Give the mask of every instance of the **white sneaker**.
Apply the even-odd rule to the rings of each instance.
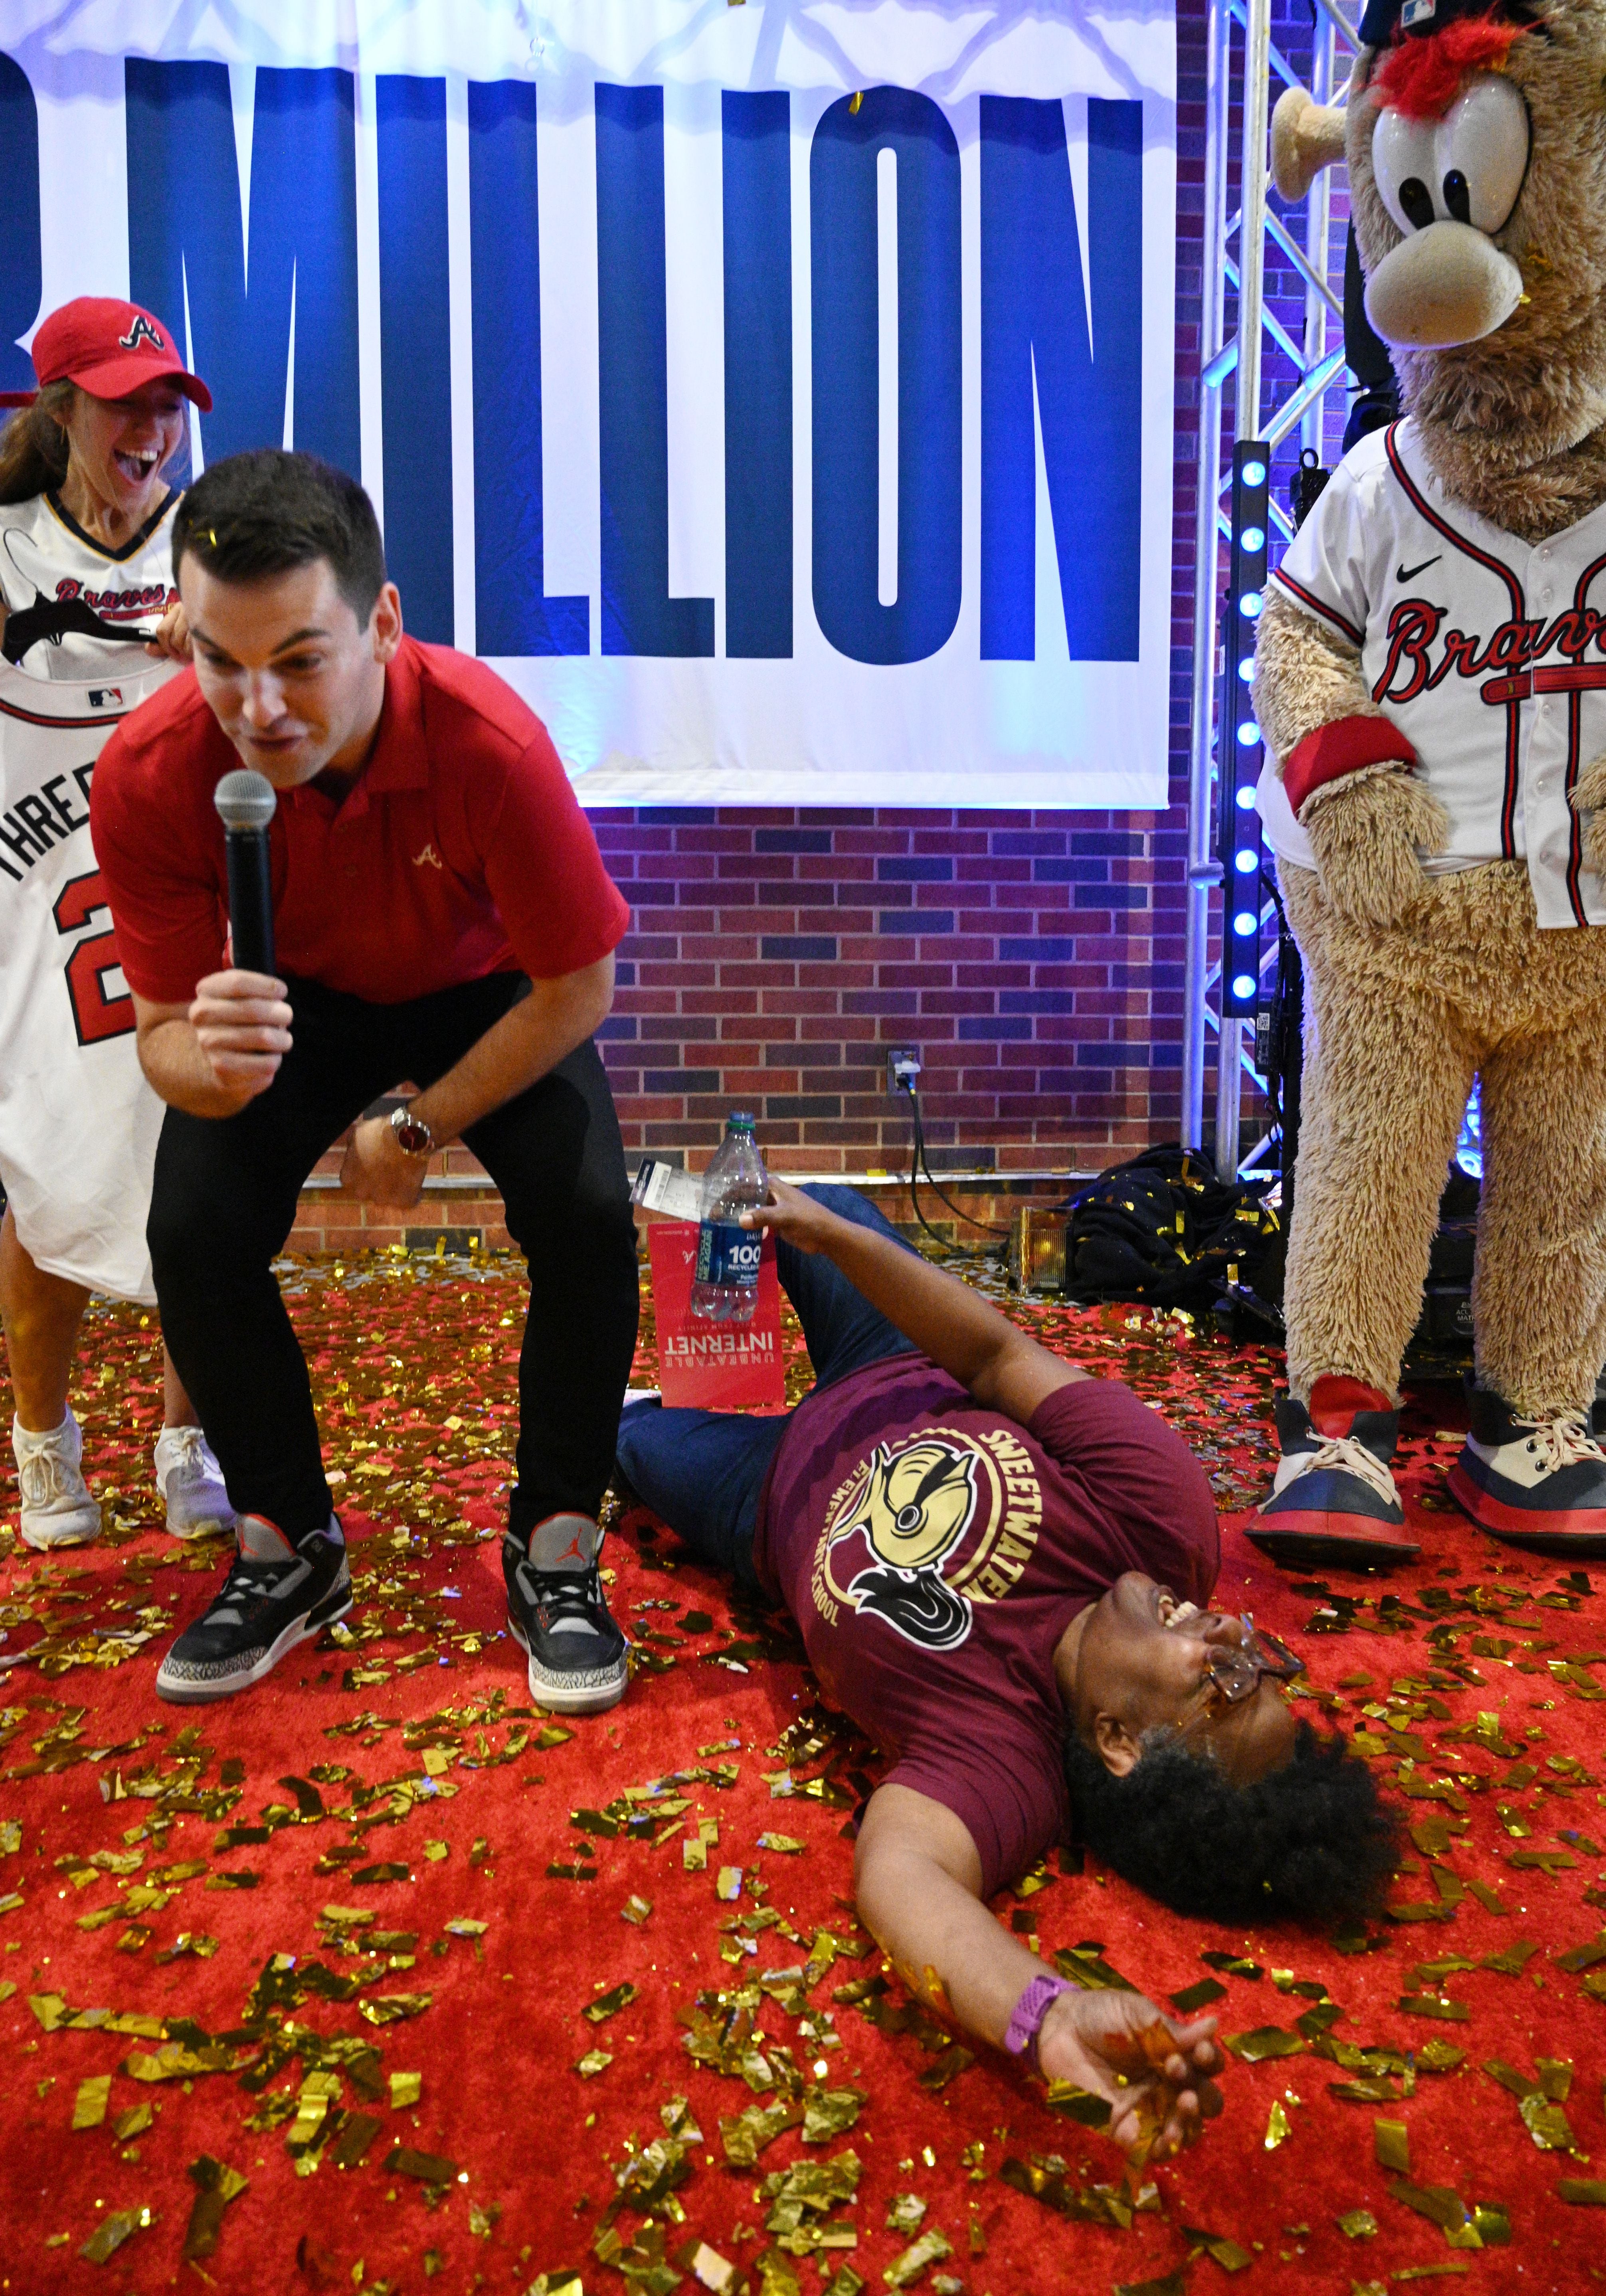
[[[193,1539],[228,1531],[234,1526],[235,1515],[228,1498],[222,1470],[198,1425],[164,1427],[154,1448],[154,1462],[158,1489],[165,1503],[167,1529],[180,1539]]]
[[[48,1433],[32,1433],[13,1418],[12,1443],[21,1495],[21,1536],[26,1544],[37,1549],[93,1543],[102,1528],[101,1508],[87,1488],[81,1472],[82,1434],[70,1406],[61,1425]]]

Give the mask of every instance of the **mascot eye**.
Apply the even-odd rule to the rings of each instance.
[[[1378,191],[1395,225],[1405,234],[1426,228],[1445,210],[1437,207],[1431,187],[1439,183],[1443,170],[1437,166],[1432,123],[1408,118],[1392,108],[1380,112],[1372,137],[1372,166]]]
[[[1372,164],[1377,188],[1392,219],[1406,234],[1425,229],[1436,220],[1456,219],[1490,235],[1502,228],[1513,211],[1526,173],[1531,139],[1527,108],[1519,90],[1504,76],[1484,75],[1471,80],[1444,117],[1436,122],[1407,118],[1391,108],[1381,111],[1372,135]]]
[[[1515,86],[1504,76],[1487,75],[1471,81],[1434,131],[1434,181],[1442,187],[1440,196],[1448,213],[1492,235],[1510,218],[1523,184],[1529,153],[1530,130],[1526,104]]]

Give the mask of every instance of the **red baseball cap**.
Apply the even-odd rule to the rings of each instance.
[[[205,414],[212,411],[212,398],[203,381],[185,370],[164,326],[151,314],[128,301],[108,298],[79,297],[60,308],[40,324],[33,340],[32,357],[40,387],[68,379],[94,397],[113,401],[126,398],[156,379],[168,378]],[[19,406],[31,404],[35,392],[0,392],[0,406]]]

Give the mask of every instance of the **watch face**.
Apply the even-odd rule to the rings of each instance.
[[[391,1122],[398,1144],[407,1154],[418,1155],[429,1152],[432,1144],[430,1130],[423,1123],[404,1111],[398,1111]]]

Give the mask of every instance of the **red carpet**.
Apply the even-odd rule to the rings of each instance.
[[[864,1749],[815,1716],[808,1677],[772,1624],[745,1618],[638,1513],[609,1544],[614,1603],[644,1662],[623,1708],[567,1734],[530,1716],[521,1657],[504,1634],[497,1542],[521,1295],[510,1269],[382,1260],[294,1278],[360,1586],[348,1644],[298,1653],[262,1691],[190,1716],[153,1698],[154,1653],[205,1602],[217,1568],[155,1529],[149,1471],[160,1360],[137,1310],[97,1311],[86,1332],[86,1449],[115,1528],[100,1547],[45,1561],[15,1545],[0,1567],[0,1655],[45,1638],[45,1658],[0,1676],[0,2043],[7,2079],[0,2160],[0,2288],[15,2291],[530,2290],[660,2291],[709,2285],[848,2296],[863,2283],[996,2296],[1110,2288],[1374,2291],[1446,2275],[1473,2291],[1577,2291],[1602,2278],[1606,1995],[1602,1601],[1587,1577],[1492,1546],[1437,1496],[1455,1408],[1441,1390],[1413,1412],[1407,1483],[1423,1562],[1388,1581],[1280,1578],[1230,1532],[1222,1595],[1294,1639],[1381,1770],[1407,1792],[1415,1846],[1370,1938],[1227,1933],[1169,1916],[1103,1874],[1049,1872],[999,1916],[1163,1996],[1217,1983],[1224,2033],[1251,2038],[1226,2076],[1226,2115],[1131,2217],[1113,2152],[986,2052],[971,2063],[878,1978],[879,1957],[852,1921],[847,1815],[871,1770]],[[1131,1378],[1206,1454],[1225,1511],[1265,1488],[1273,1358],[1133,1311],[1020,1310],[1066,1355]]]

